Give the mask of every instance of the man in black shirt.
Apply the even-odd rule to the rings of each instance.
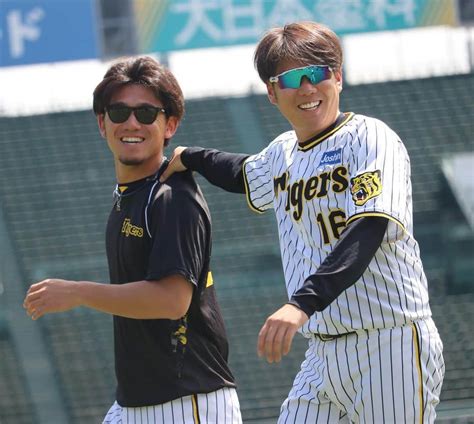
[[[211,251],[211,222],[207,204],[191,173],[176,174],[163,185],[158,180],[167,163],[162,151],[176,131],[184,112],[184,101],[180,87],[171,72],[149,57],[122,61],[112,66],[94,92],[94,108],[101,134],[107,141],[114,158],[117,181],[115,200],[107,225],[106,244],[111,285],[92,282],[48,279],[32,285],[27,294],[24,304],[28,314],[35,320],[47,313],[60,312],[83,306],[114,315],[115,363],[117,380],[116,401],[104,419],[104,423],[241,423],[241,415],[233,377],[227,364],[228,343],[209,268]]]

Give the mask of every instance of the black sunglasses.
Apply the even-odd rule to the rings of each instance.
[[[159,112],[166,113],[166,111],[164,108],[151,106],[144,106],[132,107],[120,104],[115,105],[111,105],[106,108],[106,111],[109,117],[112,122],[117,124],[126,122],[129,118],[131,113],[133,112],[136,119],[142,124],[149,125],[153,123],[156,119]]]

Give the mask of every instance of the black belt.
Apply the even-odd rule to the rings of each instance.
[[[346,333],[334,335],[328,334],[315,333],[315,336],[319,338],[322,342],[330,341],[346,336],[357,333],[355,331],[353,332]]]

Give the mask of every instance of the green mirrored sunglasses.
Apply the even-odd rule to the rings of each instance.
[[[332,70],[328,65],[310,65],[308,66],[291,69],[280,74],[269,78],[269,82],[278,84],[281,89],[285,89],[290,88],[294,89],[299,88],[303,77],[307,77],[312,84],[317,84],[330,78]]]

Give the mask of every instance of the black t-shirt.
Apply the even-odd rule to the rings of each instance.
[[[195,286],[191,304],[186,316],[179,320],[155,319],[133,319],[114,316],[115,355],[117,383],[116,399],[121,406],[134,407],[160,404],[186,395],[211,392],[223,387],[235,387],[234,379],[227,364],[228,346],[223,320],[209,272],[211,249],[211,224],[209,211],[205,200],[190,171],[175,174],[162,185],[154,178],[149,178],[121,187],[122,195],[110,213],[106,234],[106,243],[111,284],[120,284],[142,280],[158,280],[169,275],[180,274]]]

